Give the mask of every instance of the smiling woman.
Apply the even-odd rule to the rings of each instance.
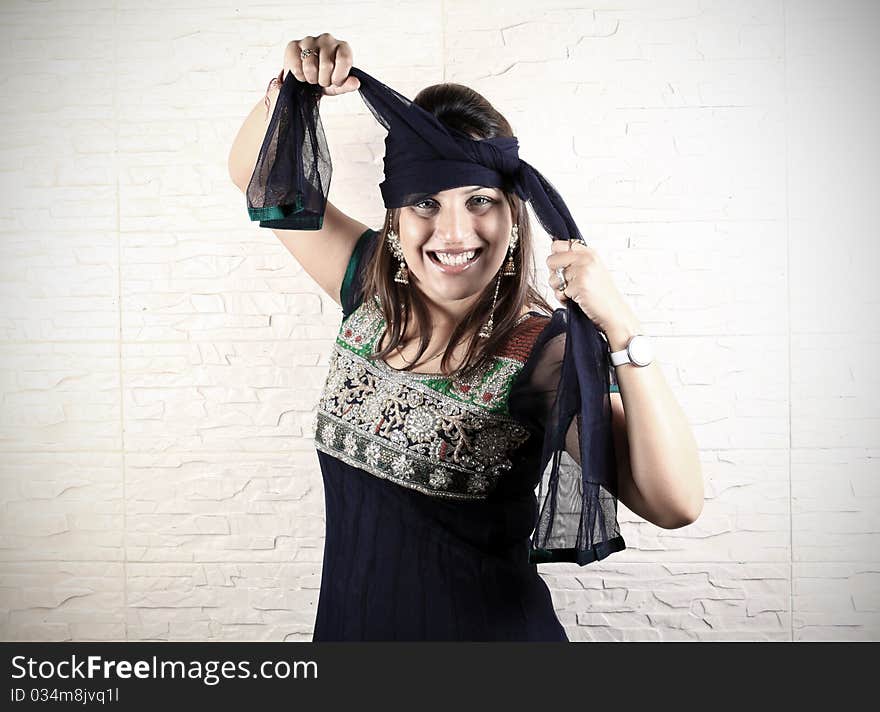
[[[493,186],[471,185],[414,196],[410,205],[389,210],[380,237],[380,250],[365,278],[365,290],[376,295],[382,304],[390,334],[376,358],[387,359],[407,343],[418,343],[405,359],[414,369],[424,355],[452,343],[440,364],[441,372],[468,377],[499,349],[500,341],[522,315],[535,307],[550,315],[554,309],[533,286],[536,273],[529,216],[521,199],[513,191]],[[481,96],[466,86],[447,83],[424,88],[412,102],[444,121],[444,125],[476,139],[513,135],[508,122]],[[396,279],[403,271],[408,281]]]
[[[615,484],[582,477],[605,473],[611,432],[597,428],[581,439],[582,423],[610,423],[608,346],[569,326],[585,316],[574,309],[552,309],[537,289],[527,197],[545,228],[562,225],[580,236],[560,197],[539,173],[519,159],[509,123],[481,95],[459,84],[426,87],[412,102],[353,66],[369,108],[387,130],[383,196],[387,213],[381,230],[365,230],[354,247],[341,294],[343,313],[314,422],[315,443],[324,484],[327,532],[314,640],[568,640],[536,565],[539,560],[590,563],[626,547],[616,522]],[[247,197],[255,219],[283,206],[294,217],[299,203],[320,206],[325,184],[317,167],[329,167],[328,153],[313,154],[319,114],[307,84],[286,78]],[[572,373],[605,390],[579,392],[580,378],[563,382]],[[534,490],[550,483],[540,508]],[[570,347],[559,339],[571,331],[578,340]]]

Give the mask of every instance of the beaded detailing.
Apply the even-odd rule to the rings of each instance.
[[[542,319],[532,319],[515,329],[507,346],[466,382],[446,376],[399,371],[378,360],[367,359],[384,330],[384,318],[377,304],[367,300],[343,321],[331,354],[330,365],[314,424],[316,448],[370,473],[432,496],[456,499],[483,499],[493,490],[500,477],[513,466],[508,456],[530,437],[527,429],[509,416],[506,397],[530,350],[523,343],[532,341],[547,323]]]

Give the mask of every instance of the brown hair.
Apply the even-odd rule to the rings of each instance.
[[[537,307],[551,314],[554,310],[534,287],[535,269],[532,232],[525,203],[514,192],[502,191],[512,211],[514,223],[518,224],[518,244],[512,253],[517,275],[501,277],[496,305],[492,313],[492,302],[498,276],[492,279],[481,296],[452,333],[449,344],[457,344],[466,334],[470,334],[466,355],[460,367],[451,375],[446,369],[452,349],[446,349],[439,368],[442,373],[466,379],[494,354],[508,337],[524,306]],[[399,263],[390,251],[386,236],[390,225],[399,234],[399,208],[387,210],[383,227],[377,238],[376,251],[364,278],[363,300],[379,298],[385,322],[390,328],[390,340],[385,348],[369,357],[383,360],[398,347],[406,330],[410,313],[415,314],[417,324],[431,325],[430,313],[421,292],[414,284],[404,285],[394,282]],[[433,114],[446,125],[480,139],[514,135],[509,122],[481,95],[469,87],[454,83],[443,83],[425,87],[412,101]],[[429,343],[429,330],[422,328],[418,353],[412,363],[402,370],[409,370],[423,355]],[[493,314],[493,332],[488,339],[478,338],[478,331],[489,318]]]

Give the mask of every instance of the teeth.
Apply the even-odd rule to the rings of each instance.
[[[439,261],[447,265],[458,265],[463,264],[473,258],[477,251],[473,250],[471,251],[454,255],[447,253],[439,252],[435,252]]]

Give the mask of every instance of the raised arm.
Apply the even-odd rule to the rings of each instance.
[[[337,304],[341,303],[340,292],[346,269],[358,239],[369,227],[341,212],[327,200],[322,227],[317,230],[298,230],[276,229],[272,230],[284,246],[312,278]],[[321,84],[326,95],[334,95],[356,90],[360,80],[348,74],[353,62],[352,53],[347,43],[325,33],[316,37],[309,36],[290,42],[285,49],[284,66],[279,79],[283,80],[288,72],[292,72],[298,80]],[[270,85],[265,96],[261,98],[249,113],[234,139],[228,158],[228,169],[231,180],[243,194],[247,191],[281,86],[276,82]],[[300,52],[304,49],[319,50],[303,60]]]

